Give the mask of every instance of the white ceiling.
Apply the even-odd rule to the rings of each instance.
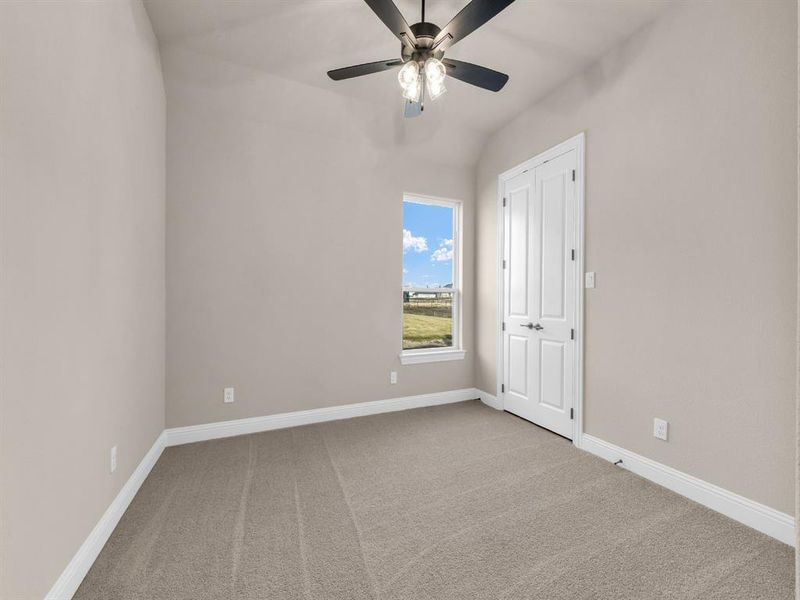
[[[175,45],[207,56],[369,102],[388,111],[400,111],[399,90],[394,70],[350,80],[334,82],[325,75],[329,69],[398,57],[401,45],[362,0],[146,0],[147,9],[162,47]],[[447,81],[448,93],[428,107],[421,119],[446,119],[449,126],[457,125],[484,137],[504,125],[542,96],[592,63],[656,17],[673,0],[518,0],[502,13],[449,50],[446,56],[486,66],[510,74],[508,85],[496,94],[451,79]],[[442,27],[466,4],[467,0],[426,0],[426,19]],[[396,0],[409,24],[419,20],[419,1]]]

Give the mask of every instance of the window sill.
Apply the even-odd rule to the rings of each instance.
[[[416,364],[447,361],[462,360],[465,358],[466,351],[449,349],[450,350],[414,351],[405,351],[400,354],[400,360],[402,365]]]

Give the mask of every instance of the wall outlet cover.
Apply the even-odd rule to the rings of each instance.
[[[391,371],[390,374],[390,384],[396,384],[397,382],[397,372],[395,371]]]
[[[657,438],[662,440],[667,441],[668,437],[668,422],[662,419],[656,418],[654,420],[654,430],[653,435]]]
[[[235,398],[234,393],[234,388],[232,387],[227,387],[229,388],[224,388],[224,403],[233,403]]]

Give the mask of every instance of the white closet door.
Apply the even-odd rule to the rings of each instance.
[[[575,247],[576,187],[573,180],[577,153],[573,150],[506,181],[504,193],[505,266],[504,273],[504,376],[506,410],[566,437],[572,438],[572,410],[574,406],[574,368],[575,286],[573,251]]]

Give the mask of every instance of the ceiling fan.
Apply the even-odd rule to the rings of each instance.
[[[509,6],[515,0],[473,0],[465,7],[443,28],[425,21],[425,0],[421,0],[421,21],[410,26],[391,0],[364,0],[367,4],[401,42],[401,58],[374,62],[332,70],[327,73],[330,78],[337,81],[361,76],[401,67],[398,76],[405,100],[405,117],[419,116],[424,109],[424,102],[426,95],[433,101],[446,91],[444,81],[447,75],[481,88],[496,92],[503,88],[509,78],[506,74],[482,66],[443,57],[447,49],[480,27]]]

